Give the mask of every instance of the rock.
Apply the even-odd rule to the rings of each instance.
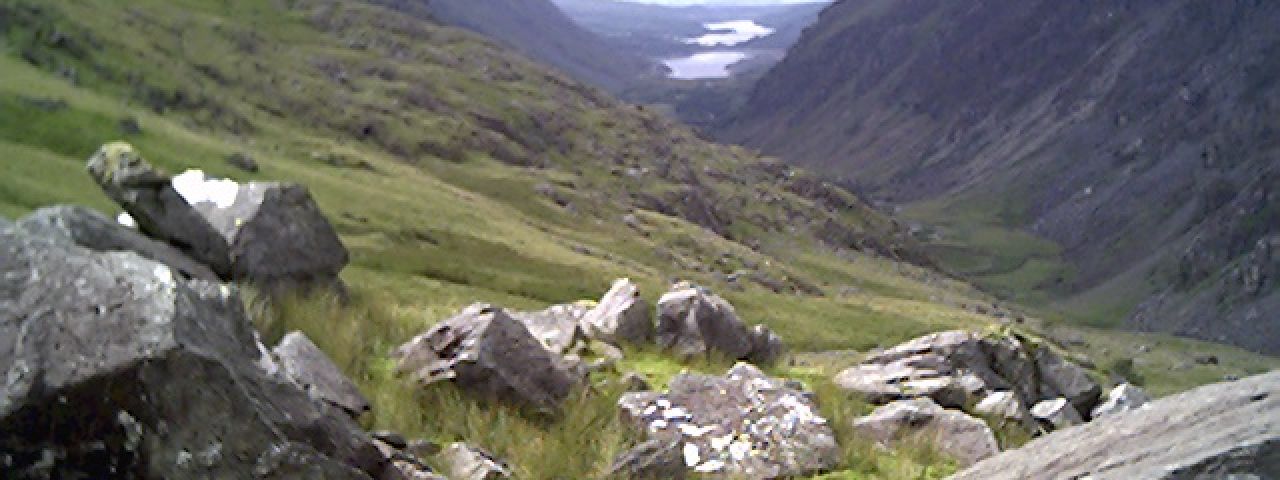
[[[648,305],[640,296],[638,287],[628,279],[617,279],[611,288],[601,299],[581,320],[581,329],[588,338],[603,341],[614,345],[633,344],[638,345],[650,342],[654,335],[654,323],[649,311]]]
[[[132,116],[130,116],[120,120],[118,126],[121,134],[128,136],[129,135],[138,135],[143,132],[142,128],[137,118]]]
[[[748,356],[748,360],[757,365],[772,365],[776,363],[781,359],[785,352],[785,347],[781,338],[765,325],[756,325],[750,329],[749,333],[751,344],[751,350]]]
[[[996,391],[988,395],[973,408],[975,413],[1008,422],[1012,421],[1027,426],[1029,430],[1034,430],[1035,425],[1030,412],[1013,391]]]
[[[77,206],[55,206],[39,209],[18,222],[18,226],[34,235],[41,236],[58,236],[87,249],[99,252],[126,251],[134,252],[148,259],[164,264],[185,277],[217,282],[220,278],[208,267],[195,261],[173,247],[146,237],[136,231],[121,225],[98,212]]]
[[[257,173],[260,169],[259,165],[251,155],[245,153],[239,152],[227,156],[226,160],[228,164],[243,171],[251,173]]]
[[[436,443],[425,439],[416,439],[408,442],[404,450],[409,453],[420,458],[424,458],[436,455],[442,451],[442,447]]]
[[[560,360],[554,356],[519,322],[499,308],[484,304],[475,304],[417,336],[395,350],[392,356],[398,360],[397,371],[410,374],[427,384],[442,380],[451,380],[463,389],[488,398],[555,411],[568,395],[576,382],[574,377],[560,365]]]
[[[706,356],[714,350],[734,359],[745,359],[752,349],[751,339],[745,326],[728,302],[700,287],[677,285],[672,291],[662,296],[658,303],[657,341],[659,346],[684,357]]]
[[[685,466],[695,472],[747,478],[771,478],[800,476],[829,469],[837,463],[839,454],[832,429],[819,414],[809,394],[790,388],[784,380],[768,377],[757,368],[740,362],[722,377],[683,372],[672,379],[668,392],[634,392],[624,394],[618,401],[624,421],[645,433],[650,440],[681,441]]]
[[[1219,358],[1215,355],[1211,354],[1196,354],[1193,358],[1196,364],[1203,365],[1218,365],[1220,362]]]
[[[348,254],[333,228],[322,214],[305,187],[294,184],[257,182],[240,184],[226,180],[209,180],[200,171],[194,170],[172,178],[148,165],[129,144],[114,143],[103,146],[89,161],[88,169],[105,192],[131,215],[144,233],[175,246],[194,259],[207,265],[225,279],[252,282],[272,290],[280,288],[341,287],[337,276],[348,260]]]
[[[1025,478],[1030,479],[1074,478],[1120,479],[1273,478],[1280,474],[1280,372],[1274,372],[1234,382],[1207,386],[1152,402],[1149,407],[1119,415],[1105,416],[1087,424],[1046,435],[1016,450],[1009,451],[980,463],[955,475],[955,479]]]
[[[1032,416],[1043,423],[1052,430],[1058,430],[1077,425],[1083,423],[1083,419],[1066,398],[1059,398],[1058,399],[1046,400],[1038,403],[1032,407],[1031,412]]]
[[[622,376],[620,382],[628,392],[639,392],[650,391],[652,388],[647,379],[641,374],[634,372],[630,372]]]
[[[565,304],[552,306],[542,311],[536,312],[508,312],[510,316],[524,325],[529,331],[548,351],[560,355],[565,354],[578,340],[583,338],[579,326],[580,321],[587,312],[589,308],[581,304]]]
[[[380,441],[393,448],[399,450],[403,450],[407,449],[409,445],[404,436],[398,433],[389,431],[376,431],[370,432],[370,436],[376,440]]]
[[[1131,384],[1126,383],[1117,386],[1110,391],[1105,402],[1093,410],[1091,417],[1095,420],[1102,417],[1140,408],[1150,403],[1151,399],[1142,389]]]
[[[0,432],[18,432],[22,435],[0,434],[0,461],[15,478],[112,478],[124,472],[135,478],[381,478],[387,466],[370,439],[349,417],[331,414],[292,383],[271,375],[257,366],[261,349],[234,288],[178,278],[168,267],[127,252],[94,253],[61,238],[40,238],[13,227],[0,231],[0,371]]]
[[[452,480],[491,480],[510,477],[511,473],[508,467],[502,462],[487,452],[472,446],[459,442],[448,445],[438,456],[447,476]]]
[[[1101,389],[1082,368],[1064,359],[1048,347],[1015,335],[986,336],[964,331],[949,331],[924,336],[867,357],[863,363],[840,372],[835,378],[836,386],[865,395],[873,403],[885,403],[902,399],[929,397],[946,408],[964,408],[994,392],[1009,391],[1014,393],[1022,405],[1033,405],[1041,401],[1066,396],[1075,404],[1092,407],[1097,401]]]
[[[904,439],[922,439],[927,441],[939,451],[953,458],[963,466],[970,465],[998,453],[999,449],[995,436],[986,423],[957,410],[944,409],[927,397],[908,400],[900,400],[878,408],[871,415],[854,420],[854,428],[884,445],[891,447]]]
[[[374,443],[383,457],[399,475],[389,474],[384,477],[388,480],[449,480],[442,476],[435,474],[429,466],[416,456],[375,436]]]
[[[284,374],[296,383],[314,399],[338,408],[355,418],[370,410],[370,403],[361,393],[356,385],[340,371],[338,367],[304,334],[295,331],[284,336],[280,342],[272,351]]]
[[[608,474],[608,478],[647,480],[677,480],[686,478],[686,467],[683,455],[684,443],[678,438],[663,440],[649,440],[622,454],[614,460]]]

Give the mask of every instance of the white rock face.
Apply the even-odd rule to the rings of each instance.
[[[130,215],[126,212],[121,212],[116,219],[117,223],[128,228],[137,229],[137,223],[135,219]]]
[[[1054,430],[1058,430],[1062,429],[1083,423],[1082,418],[1066,398],[1058,398],[1056,399],[1043,401],[1037,404],[1032,408],[1031,412],[1034,417],[1052,426]]]
[[[1130,384],[1126,383],[1117,386],[1108,394],[1106,402],[1095,409],[1092,413],[1092,419],[1096,419],[1123,412],[1138,409],[1143,407],[1150,403],[1151,399],[1147,393],[1140,388]]]
[[[189,170],[172,178],[172,186],[187,203],[194,205],[198,203],[207,202],[215,204],[218,208],[224,209],[232,207],[240,190],[240,185],[232,180],[208,178],[202,170]]]

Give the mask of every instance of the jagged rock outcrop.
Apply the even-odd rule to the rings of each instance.
[[[976,414],[987,416],[1004,423],[1013,422],[1023,425],[1029,430],[1034,431],[1035,425],[1029,408],[1025,406],[1016,394],[1010,391],[997,391],[989,394],[980,401],[973,409]]]
[[[683,357],[705,356],[713,351],[733,359],[749,359],[757,342],[765,349],[760,355],[770,355],[769,349],[781,346],[772,344],[768,334],[754,342],[751,334],[727,301],[704,288],[685,283],[674,285],[671,291],[661,297],[658,303],[657,343],[660,347]]]
[[[506,464],[486,451],[464,443],[456,442],[448,446],[438,455],[450,479],[457,480],[496,480],[511,477],[510,469]]]
[[[369,402],[350,379],[346,377],[332,361],[302,332],[292,332],[284,336],[272,352],[284,375],[295,382],[314,399],[333,406],[356,418],[371,409]]]
[[[652,341],[654,334],[654,323],[647,303],[640,296],[639,287],[628,279],[618,279],[596,305],[582,318],[581,329],[588,338],[604,341],[617,346],[628,344],[640,345]]]
[[[1058,430],[1077,425],[1084,422],[1082,416],[1065,398],[1055,398],[1057,399],[1044,400],[1034,405],[1031,409],[1032,416],[1050,430]]]
[[[963,466],[967,466],[999,453],[998,443],[990,427],[984,422],[957,410],[945,409],[927,397],[908,400],[899,400],[878,408],[871,415],[854,420],[854,427],[867,436],[886,446],[893,446],[903,440],[923,440],[941,452],[953,458]]]
[[[1014,335],[987,337],[965,331],[948,331],[917,338],[878,354],[871,355],[861,364],[840,372],[835,378],[835,383],[842,388],[865,395],[872,403],[886,403],[894,400],[930,397],[942,406],[959,408],[978,403],[988,395],[1012,391],[1023,406],[1036,404],[1043,400],[1065,397],[1077,411],[1091,412],[1098,402],[1101,390],[1084,369],[1064,359],[1046,345],[1037,345],[1034,341]]]
[[[782,358],[785,353],[785,346],[780,336],[775,333],[765,325],[754,325],[749,332],[749,336],[751,343],[751,351],[748,356],[748,360],[757,365],[772,365]]]
[[[955,475],[956,480],[1002,478],[1048,479],[1071,478],[1120,479],[1273,478],[1280,476],[1280,372],[1274,372],[1234,382],[1210,385],[1152,402],[1149,407],[1119,415],[1106,416],[1084,425],[1050,434],[1035,440],[1021,448],[995,456]]]
[[[793,383],[767,376],[754,366],[740,362],[722,377],[688,373],[679,374],[671,380],[668,392],[634,392],[624,394],[618,402],[626,421],[655,440],[683,442],[682,453],[685,467],[693,472],[723,476],[754,478],[772,478],[796,476],[829,469],[838,462],[838,449],[832,429],[820,415],[809,395],[793,388]]]
[[[383,478],[387,465],[368,436],[347,416],[333,414],[289,381],[269,374],[257,365],[261,349],[234,289],[200,281],[181,280],[170,268],[128,252],[94,253],[61,237],[41,238],[14,227],[0,229],[0,378],[8,379],[0,386],[0,466],[17,478],[301,478]]]
[[[270,289],[282,288],[341,287],[337,275],[349,260],[347,251],[305,187],[296,184],[255,182],[240,184],[227,180],[209,180],[200,171],[190,171],[173,178],[151,166],[129,144],[113,143],[104,146],[89,159],[88,170],[106,193],[129,213],[144,233],[175,246],[196,260],[207,265],[224,279],[251,282]]]
[[[436,325],[397,348],[391,355],[398,361],[398,372],[412,374],[418,381],[427,384],[449,379],[462,389],[492,400],[498,400],[548,410],[556,410],[577,382],[576,377],[564,368],[561,361],[545,348],[525,326],[501,309],[487,304],[476,304],[466,308],[456,315]]]
[[[1093,410],[1091,417],[1095,419],[1141,408],[1150,403],[1151,399],[1147,393],[1140,388],[1131,384],[1126,383],[1114,387],[1107,395],[1105,401]]]
[[[82,247],[98,252],[125,251],[134,252],[146,258],[166,265],[184,277],[217,282],[220,278],[207,266],[196,261],[171,246],[147,237],[132,229],[125,227],[95,211],[80,206],[54,206],[40,209],[21,219],[17,226],[35,235],[46,237],[60,236]]]

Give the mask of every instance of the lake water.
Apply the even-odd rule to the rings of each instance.
[[[687,80],[725,78],[731,76],[729,66],[752,57],[749,51],[723,50],[709,50],[696,53],[687,57],[666,59],[662,62],[671,69],[670,78]],[[710,48],[735,46],[774,33],[774,29],[762,26],[750,20],[740,20],[703,24],[708,33],[700,37],[687,39],[686,42]]]

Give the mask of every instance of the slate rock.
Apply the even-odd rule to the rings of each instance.
[[[257,283],[270,291],[330,287],[342,289],[337,276],[350,257],[332,226],[322,214],[305,187],[296,184],[255,182],[240,184],[227,180],[206,179],[202,171],[192,170],[174,178],[152,167],[127,143],[112,143],[104,146],[89,159],[88,170],[109,197],[121,205],[147,235],[170,244],[210,268],[224,279]]]
[[[981,400],[973,409],[975,413],[993,418],[1003,422],[1012,422],[1023,425],[1030,431],[1034,431],[1035,424],[1030,411],[1021,401],[1015,393],[1010,391],[997,391],[991,393]]]
[[[476,304],[466,308],[457,315],[438,324],[399,347],[393,353],[399,372],[411,374],[422,383],[427,384],[449,379],[462,389],[486,398],[555,411],[575,386],[577,380],[561,364],[562,360],[547,350],[524,326],[501,309],[487,304]]]
[[[642,345],[652,341],[654,334],[654,322],[647,303],[641,298],[638,286],[628,279],[618,279],[596,305],[581,319],[581,329],[588,338],[602,341],[618,346],[625,344]]]
[[[649,440],[640,444],[616,458],[610,468],[608,478],[644,480],[677,480],[686,478],[687,468],[683,459],[684,442],[677,438],[662,440]]]
[[[1114,387],[1107,396],[1105,402],[1098,406],[1092,413],[1092,418],[1095,419],[1141,408],[1152,402],[1150,397],[1142,388],[1126,383]]]
[[[696,473],[743,478],[774,478],[799,476],[830,469],[838,462],[838,450],[832,429],[820,415],[809,394],[792,388],[786,380],[769,377],[752,365],[739,363],[723,376],[683,373],[671,379],[668,392],[634,392],[623,394],[618,404],[625,423],[638,429],[651,440],[669,441],[680,440],[686,468]]]
[[[992,431],[985,422],[970,416],[961,411],[945,409],[926,397],[907,400],[899,400],[878,408],[871,415],[853,420],[854,428],[884,445],[892,447],[905,439],[923,439],[941,452],[953,458],[963,466],[971,465],[999,452],[998,444]]]
[[[282,371],[288,378],[296,383],[314,399],[335,407],[355,418],[370,410],[370,404],[357,387],[305,334],[296,331],[285,335],[280,342],[272,351]]]
[[[1123,479],[1280,478],[1280,372],[1272,372],[1238,381],[1207,386],[1152,402],[1149,407],[1117,415],[1105,416],[1083,425],[1045,435],[1016,450],[1008,451],[979,463],[951,477],[957,480],[1003,478],[1048,479],[1068,478]]]
[[[781,337],[764,325],[754,325],[749,332],[751,344],[751,350],[748,356],[748,360],[757,365],[772,365],[778,362],[785,353],[785,346]]]
[[[661,347],[683,357],[705,356],[714,351],[734,359],[746,359],[752,350],[751,338],[744,323],[738,318],[733,308],[727,301],[703,288],[685,284],[678,284],[669,292],[661,297],[658,303],[657,343]]]
[[[586,305],[576,304],[555,305],[539,312],[528,312],[510,311],[506,313],[524,325],[534,337],[538,339],[548,351],[560,355],[565,355],[575,343],[584,338],[578,324],[589,309]]]
[[[169,245],[149,238],[132,229],[126,227],[95,211],[80,206],[53,206],[40,209],[21,219],[16,225],[34,235],[62,237],[80,246],[97,252],[128,251],[136,253],[148,259],[164,264],[185,277],[217,282],[220,278],[207,266],[196,261]]]
[[[458,442],[449,445],[438,456],[447,476],[453,480],[493,480],[511,477],[510,469],[503,462],[484,450],[462,443]]]
[[[1102,391],[1100,385],[1090,378],[1086,370],[1075,364],[1067,361],[1059,355],[1048,348],[1041,347],[1036,350],[1036,357],[1039,377],[1043,385],[1041,395],[1046,396],[1056,394],[1068,399],[1076,411],[1088,415],[1099,403]]]
[[[42,238],[11,227],[0,231],[0,378],[8,379],[0,385],[0,463],[17,478],[113,478],[122,474],[135,478],[380,478],[387,466],[368,437],[349,417],[332,415],[292,383],[269,374],[258,366],[261,349],[234,288],[178,278],[169,268],[129,252],[94,253],[63,238]]]
[[[1081,424],[1083,420],[1081,416],[1075,409],[1073,405],[1065,398],[1056,398],[1058,399],[1047,400],[1037,403],[1031,410],[1032,416],[1051,430],[1058,430]]]

